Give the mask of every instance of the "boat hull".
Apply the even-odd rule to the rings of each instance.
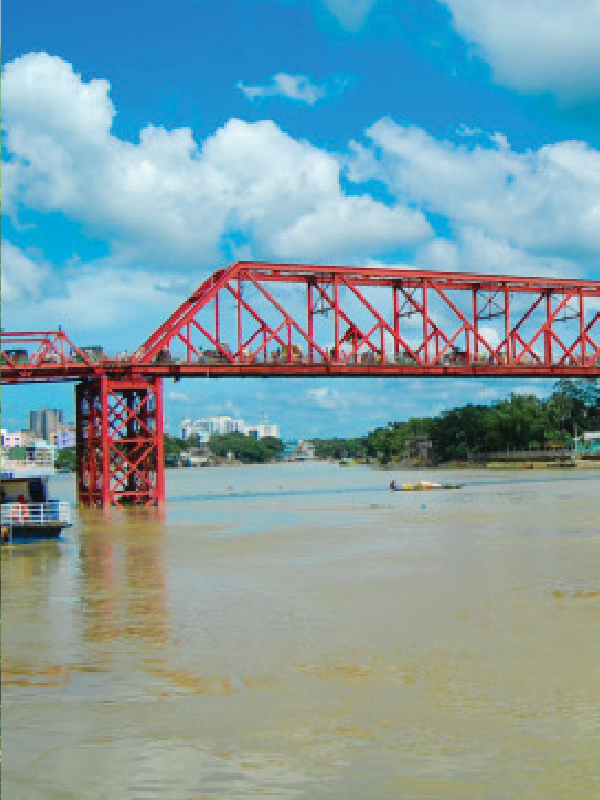
[[[59,538],[62,531],[71,525],[60,521],[56,521],[41,525],[22,523],[13,524],[12,526],[2,525],[1,535],[2,545],[11,541],[17,543],[31,542],[40,540],[55,539]]]
[[[404,484],[401,485],[390,487],[392,491],[408,492],[409,491],[430,491],[441,490],[460,489],[464,486],[460,484]]]

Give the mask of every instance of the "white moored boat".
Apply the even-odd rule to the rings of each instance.
[[[11,540],[24,541],[58,537],[63,529],[71,525],[70,503],[52,499],[48,495],[48,479],[55,471],[52,459],[36,458],[35,450],[27,448],[27,458],[23,461],[2,460],[1,467],[1,534],[3,543]]]

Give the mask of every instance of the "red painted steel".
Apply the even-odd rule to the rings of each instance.
[[[238,262],[213,274],[130,356],[109,357],[100,348],[76,346],[63,331],[0,333],[1,383],[84,381],[77,389],[77,454],[80,502],[103,506],[126,502],[147,505],[164,503],[164,474],[162,466],[162,378],[204,376],[361,376],[600,377],[600,282],[594,280],[330,266]]]
[[[482,376],[591,377],[600,375],[600,282],[586,280],[366,268],[288,265],[240,262],[212,274],[130,357],[110,357],[94,348],[76,347],[63,332],[29,333],[1,333],[2,383],[66,380],[105,375],[130,379],[136,376],[175,377],[204,375],[255,376],[329,375],[334,376]],[[21,363],[11,353],[15,343],[32,349]]]
[[[78,500],[81,505],[104,507],[121,504],[128,504],[140,506],[163,505],[165,496],[164,476],[162,388],[162,379],[111,379],[105,375],[98,378],[88,379],[76,386],[76,454],[78,478]]]
[[[153,374],[182,376],[197,375],[383,375],[590,377],[600,375],[600,281],[369,268],[265,264],[256,262],[239,262],[207,279],[133,355],[132,369],[150,368]],[[316,324],[331,313],[332,325]],[[225,341],[236,343],[231,351]]]

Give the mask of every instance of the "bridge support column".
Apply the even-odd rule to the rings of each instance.
[[[141,379],[101,377],[85,380],[76,386],[76,455],[78,478],[78,500],[80,505],[106,508],[115,505],[163,506],[165,497],[164,474],[162,386],[162,378]]]

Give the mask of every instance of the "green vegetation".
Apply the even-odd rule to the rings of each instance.
[[[491,406],[467,406],[449,411],[434,420],[430,432],[436,457],[441,461],[464,459],[469,453],[473,454],[511,449],[518,450],[568,444],[575,434],[587,430],[597,430],[600,426],[599,389],[597,381],[559,381],[548,399],[541,400],[532,395],[512,395],[506,400]]]
[[[217,456],[225,459],[230,451],[236,460],[246,463],[264,463],[278,458],[283,450],[284,446],[281,440],[271,437],[267,437],[257,440],[239,433],[233,433],[222,435],[213,435],[208,444],[209,449]],[[202,446],[199,438],[195,435],[185,439],[164,435],[164,452],[165,462],[173,461],[177,459],[180,453],[188,451],[195,447]]]
[[[283,450],[284,446],[281,440],[273,437],[265,437],[257,440],[240,433],[230,433],[232,434],[216,435],[212,436],[209,441],[209,447],[214,454],[225,458],[230,451],[236,459],[245,463],[264,463],[278,458]]]
[[[169,462],[171,460],[176,460],[181,452],[188,450],[193,446],[197,446],[198,436],[191,437],[187,440],[165,434],[163,438],[163,445],[165,462]]]
[[[76,467],[76,447],[66,447],[58,450],[56,457],[55,464],[56,469],[67,469],[74,471]]]
[[[369,457],[377,458],[381,463],[388,463],[392,460],[402,458],[407,452],[410,440],[416,437],[429,437],[433,420],[428,418],[413,418],[405,422],[398,422],[388,423],[387,428],[378,428],[368,434],[366,441],[366,449]]]
[[[165,434],[163,438],[164,459],[167,464],[172,463],[176,463],[181,453],[189,452],[193,448],[201,447],[202,443],[197,435],[193,435],[186,439],[180,438]]]
[[[600,430],[600,386],[595,378],[575,381],[561,380],[556,384],[550,397],[542,400],[533,395],[512,394],[507,399],[492,405],[468,405],[452,409],[434,418],[417,418],[402,422],[391,422],[385,427],[377,428],[362,439],[348,439],[314,440],[317,457],[343,458],[365,454],[384,463],[405,458],[411,441],[421,436],[431,440],[434,458],[440,462],[463,460],[472,455],[496,451],[533,449],[569,443],[575,434],[588,430]]]
[[[13,460],[20,461],[25,460],[26,456],[26,450],[24,446],[17,446],[9,449],[7,455],[8,459]]]
[[[314,439],[315,454],[316,458],[327,459],[357,458],[366,456],[366,438],[344,439],[335,438],[333,439]]]

